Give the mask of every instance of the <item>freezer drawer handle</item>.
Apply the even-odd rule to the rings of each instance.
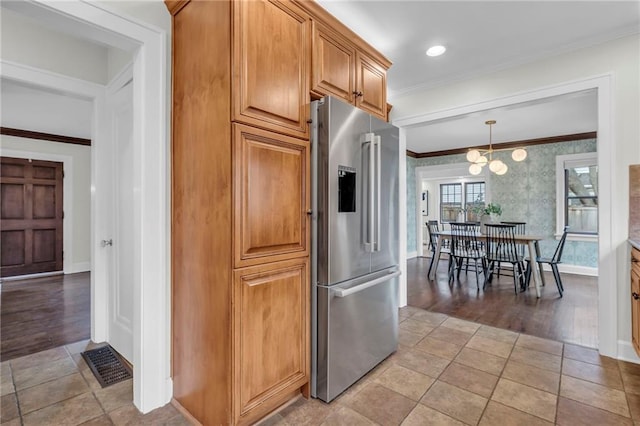
[[[352,294],[357,293],[366,289],[387,281],[399,276],[402,273],[399,271],[394,271],[385,276],[376,279],[348,289],[343,289],[339,288],[335,289],[335,296],[340,298],[348,296]]]

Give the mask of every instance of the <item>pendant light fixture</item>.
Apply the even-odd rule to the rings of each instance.
[[[488,164],[489,170],[498,175],[503,175],[508,171],[508,166],[502,161],[498,159],[493,159],[493,153],[496,152],[512,150],[510,148],[498,149],[493,149],[492,144],[492,126],[497,122],[494,120],[489,120],[484,123],[489,126],[490,137],[489,138],[489,150],[484,150],[472,149],[468,151],[466,158],[471,164],[469,167],[469,173],[473,175],[477,175],[481,173],[484,166]],[[522,148],[513,149],[512,155],[512,159],[517,162],[525,160],[527,156],[526,150]]]

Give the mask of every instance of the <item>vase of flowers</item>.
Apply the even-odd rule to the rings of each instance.
[[[485,207],[476,209],[476,213],[481,217],[480,224],[481,224],[480,231],[481,233],[485,234],[486,230],[485,225],[488,223],[497,223],[502,213],[502,210],[500,205],[496,203],[488,203]]]

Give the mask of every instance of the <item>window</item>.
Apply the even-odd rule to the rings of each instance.
[[[443,223],[457,221],[459,212],[464,208],[466,215],[464,220],[469,221],[480,221],[479,215],[473,211],[476,208],[483,208],[485,205],[485,182],[471,182],[469,183],[449,183],[440,185],[440,221]]]
[[[447,222],[456,222],[458,213],[462,208],[462,183],[454,183],[452,184],[440,184],[440,220],[442,223]]]
[[[569,226],[569,232],[580,239],[581,235],[585,239],[591,239],[597,236],[598,226],[598,170],[596,153],[579,154],[557,156],[556,166],[557,192],[557,234],[561,234],[565,224]]]
[[[470,222],[472,221],[476,222],[480,222],[480,215],[474,210],[477,210],[485,207],[485,182],[476,182],[474,183],[465,183],[465,193],[466,195],[465,200],[466,220]]]

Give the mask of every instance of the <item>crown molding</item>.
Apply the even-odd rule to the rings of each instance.
[[[74,144],[87,146],[91,146],[91,139],[80,138],[68,136],[53,134],[39,132],[5,127],[0,127],[0,134],[10,136],[41,140]]]
[[[505,149],[518,148],[536,145],[549,144],[553,143],[573,141],[597,138],[597,132],[588,132],[557,136],[532,139],[508,142],[497,144],[493,144],[494,149]],[[458,154],[463,154],[472,149],[486,150],[489,149],[489,145],[482,145],[477,146],[447,150],[419,153],[407,150],[406,155],[415,158],[426,158],[435,157]]]

